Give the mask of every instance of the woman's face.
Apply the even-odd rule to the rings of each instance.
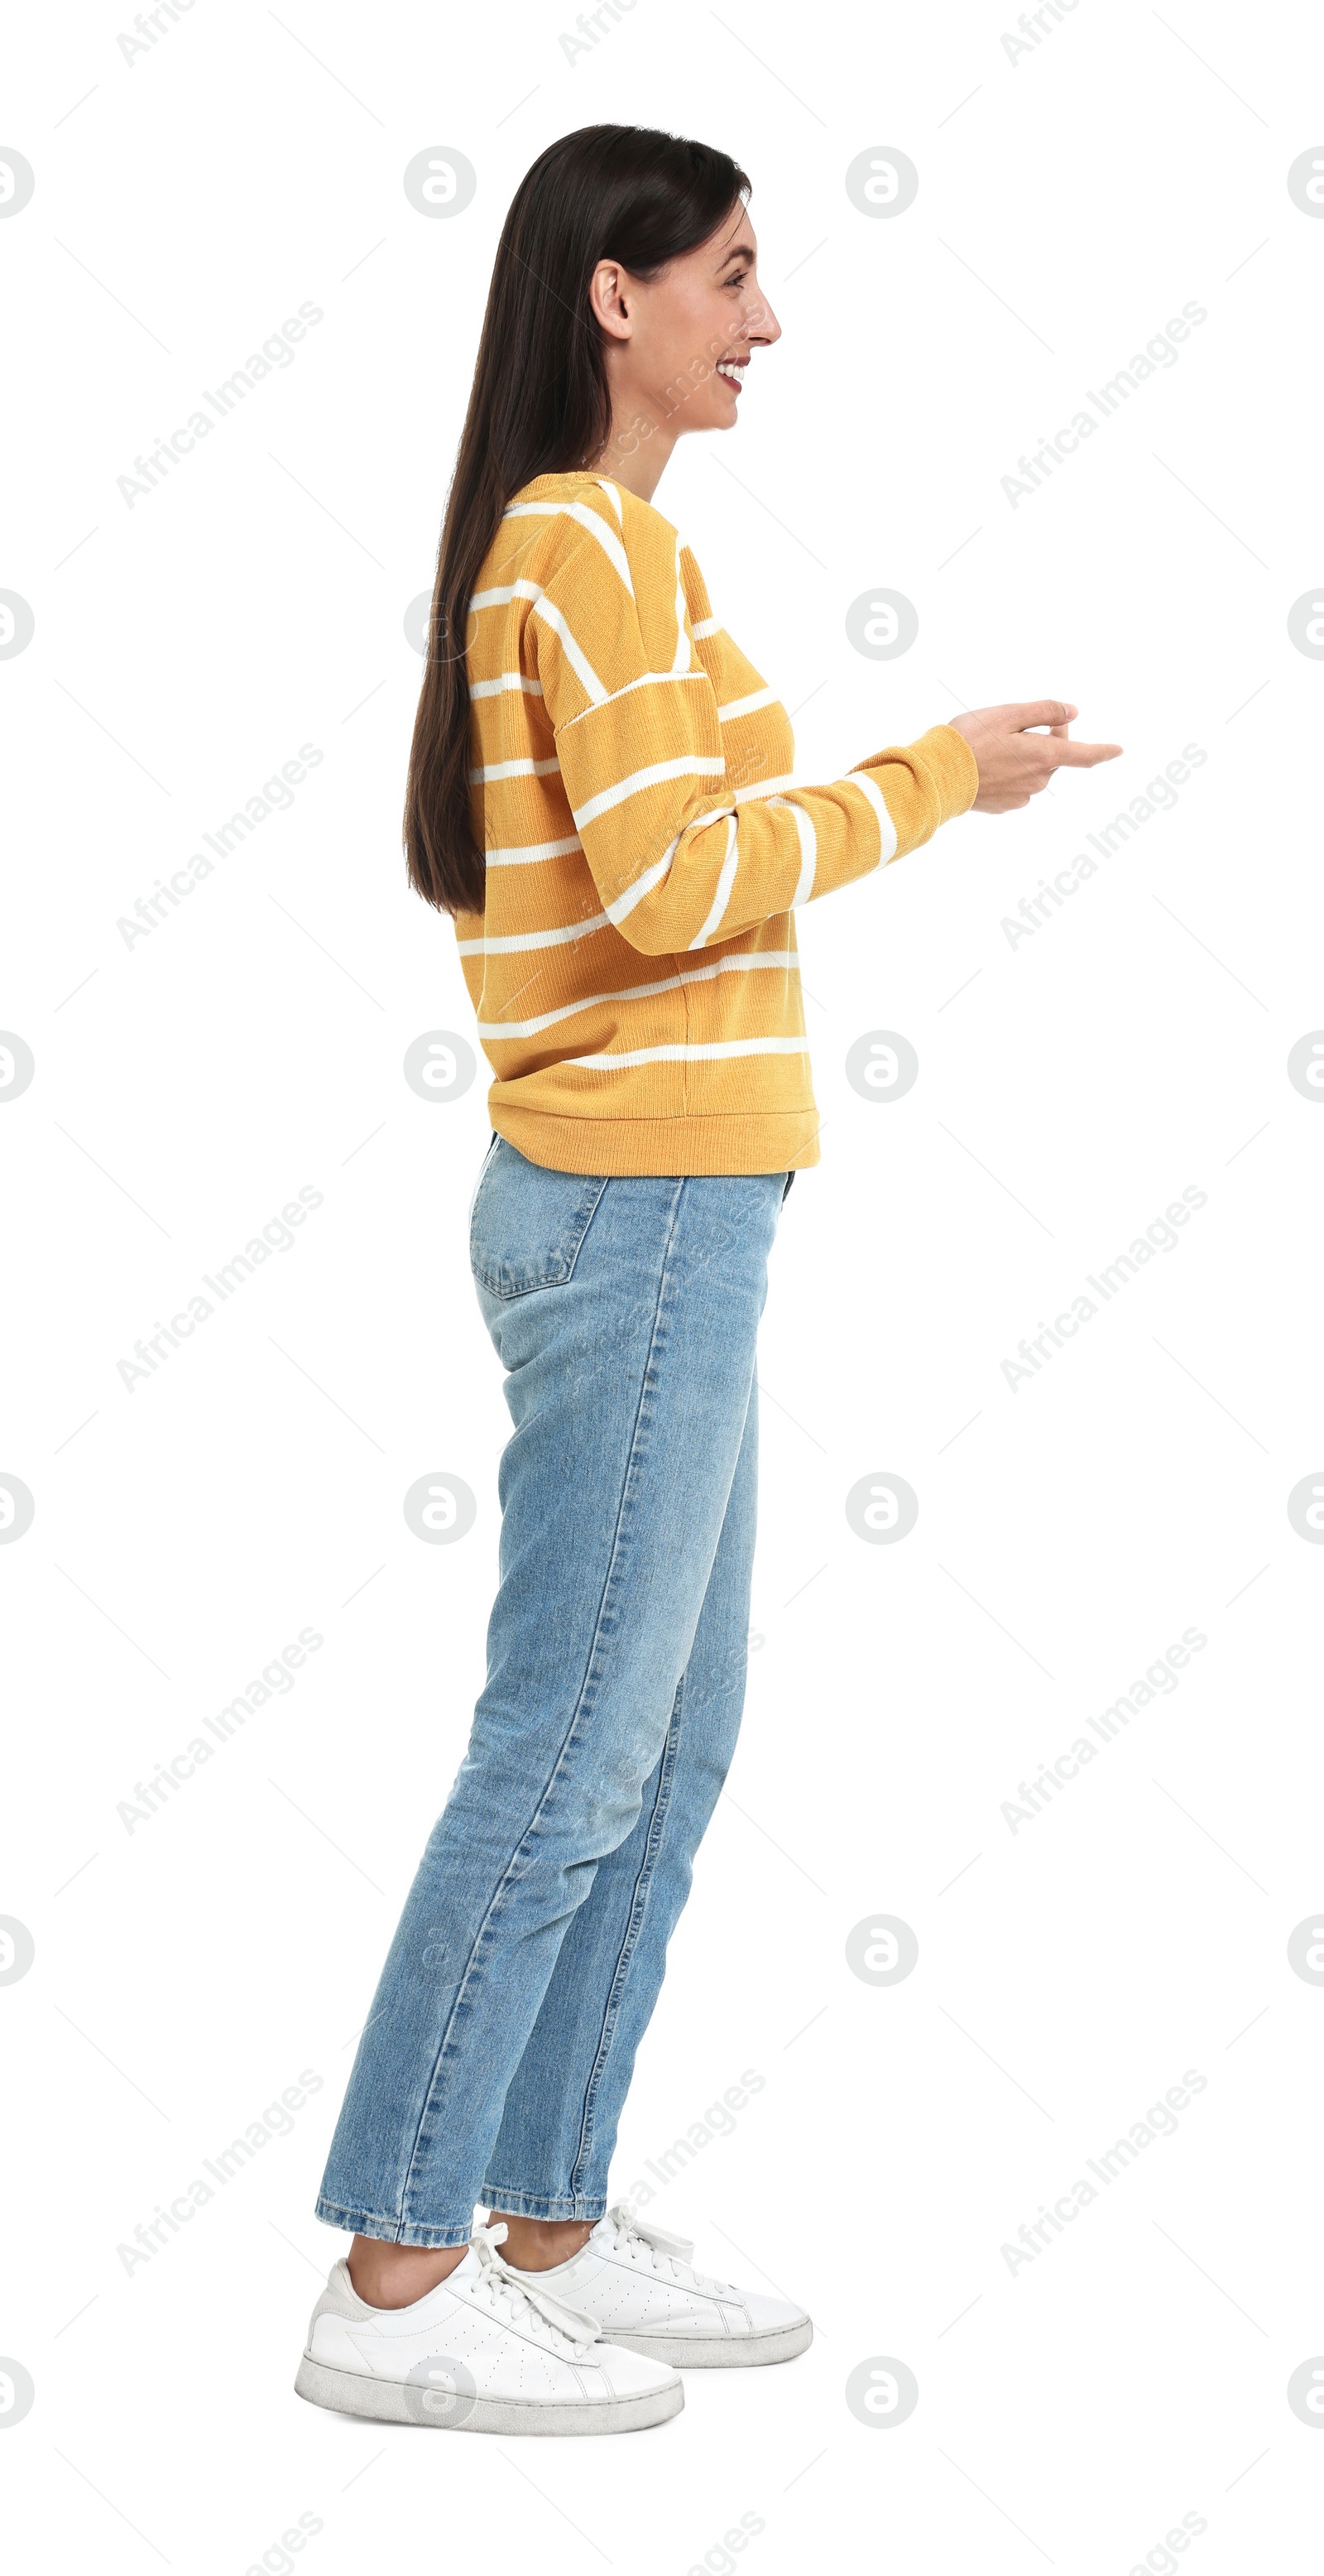
[[[755,349],[771,346],[780,336],[780,327],[758,284],[756,239],[745,209],[740,204],[704,244],[672,261],[652,282],[637,279],[616,262],[599,262],[589,292],[604,337],[613,404],[613,440],[622,441],[648,423],[650,431],[665,429],[672,439],[687,430],[727,429],[735,422],[744,372]]]

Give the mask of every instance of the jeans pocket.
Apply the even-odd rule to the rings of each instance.
[[[495,1298],[512,1299],[568,1281],[609,1176],[560,1173],[532,1163],[498,1135],[485,1163],[470,1211],[470,1262],[476,1282]]]

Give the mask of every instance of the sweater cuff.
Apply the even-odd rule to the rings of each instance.
[[[956,818],[972,808],[979,786],[979,771],[975,755],[964,737],[947,724],[931,727],[912,748],[926,765],[937,786],[940,823]]]
[[[944,823],[970,810],[980,787],[978,765],[970,746],[949,724],[931,728],[908,747],[887,749],[855,765],[857,769],[885,775],[888,769],[908,768],[920,792],[923,813],[914,817],[918,828],[899,833],[896,856],[926,840]]]

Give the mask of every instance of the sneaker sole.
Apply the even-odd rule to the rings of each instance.
[[[305,2354],[295,2378],[295,2391],[308,2402],[337,2413],[385,2422],[469,2432],[553,2436],[595,2435],[645,2429],[670,2419],[684,2408],[684,2390],[679,2380],[649,2393],[592,2402],[559,2402],[476,2398],[462,2420],[452,2425],[421,2420],[415,2403],[409,2404],[402,2383],[322,2366]]]
[[[616,2333],[603,2328],[603,2339],[675,2368],[738,2368],[783,2363],[806,2351],[813,2339],[812,2321],[807,2317],[789,2328],[764,2330],[750,2334],[684,2339],[676,2336]]]

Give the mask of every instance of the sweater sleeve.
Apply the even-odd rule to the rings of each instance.
[[[605,914],[633,947],[646,954],[674,953],[721,943],[865,875],[918,846],[975,800],[979,771],[969,747],[949,726],[936,726],[908,747],[878,751],[837,781],[820,787],[742,784],[727,773],[715,688],[694,647],[674,530],[651,508],[628,512],[620,529],[585,508],[573,542],[560,549],[537,584],[526,631],[569,806]]]

